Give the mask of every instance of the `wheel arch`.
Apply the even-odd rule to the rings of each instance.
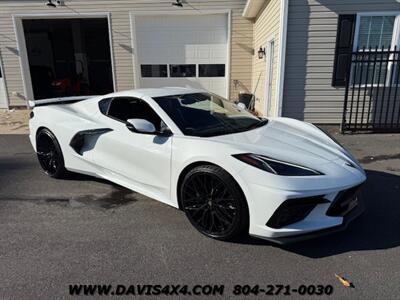
[[[35,139],[37,139],[37,137],[40,131],[44,129],[46,129],[50,131],[51,132],[52,132],[48,127],[44,126],[41,126],[37,128],[35,136]]]
[[[36,128],[30,128],[30,135],[29,135],[31,143],[35,151],[37,150],[37,138],[39,133],[44,129],[46,129],[50,131],[50,129],[43,125]]]
[[[179,175],[177,183],[176,191],[178,206],[179,209],[182,210],[182,206],[181,201],[180,191],[183,180],[188,173],[193,169],[196,167],[203,165],[212,165],[221,167],[213,163],[205,161],[197,161],[191,163],[184,168]]]
[[[232,174],[223,167],[215,163],[214,163],[207,161],[197,161],[189,164],[183,169],[179,175],[176,188],[176,191],[178,206],[179,209],[182,210],[181,200],[180,191],[183,180],[188,173],[193,169],[199,166],[208,165],[219,167],[229,174],[236,183],[238,186],[248,206],[248,202],[245,194],[242,187]]]

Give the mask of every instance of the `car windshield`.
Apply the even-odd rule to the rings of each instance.
[[[266,124],[268,120],[258,118],[246,111],[240,108],[234,103],[212,94],[204,93],[191,93],[193,94],[174,95],[170,96],[156,97],[154,99],[158,104],[169,116],[176,124],[185,135],[204,137],[214,136],[247,131]]]

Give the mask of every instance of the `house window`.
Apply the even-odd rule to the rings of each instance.
[[[397,77],[399,54],[393,50],[399,51],[400,22],[395,20],[400,17],[394,13],[385,14],[360,14],[357,19],[358,23],[354,43],[354,50],[360,51],[355,55],[356,63],[353,64],[351,81],[355,84],[368,85],[375,84],[382,85],[384,84],[389,85],[394,83]]]
[[[359,20],[359,24],[358,39],[356,44],[359,49],[367,49],[371,48],[373,49],[377,47],[380,49],[389,49],[392,44],[393,34],[396,15],[388,16],[383,15],[381,16],[360,16]]]

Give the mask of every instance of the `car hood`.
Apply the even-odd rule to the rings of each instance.
[[[215,137],[211,138],[216,141],[230,144],[235,148],[235,152],[240,153],[246,152],[263,155],[276,159],[305,166],[317,168],[319,165],[335,161],[339,163],[352,162],[360,168],[359,164],[351,154],[335,142],[323,132],[315,126],[311,124],[293,119],[285,118],[271,118],[266,125],[256,129],[244,132]]]

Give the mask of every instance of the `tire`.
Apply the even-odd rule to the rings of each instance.
[[[241,189],[232,176],[220,167],[213,165],[202,165],[195,168],[188,172],[184,178],[181,186],[180,195],[181,206],[191,224],[199,231],[203,234],[209,237],[220,240],[233,240],[248,232],[249,220],[249,216],[247,202]]]
[[[69,172],[65,168],[64,160],[62,151],[60,146],[54,134],[48,129],[44,128],[37,133],[36,140],[37,155],[39,163],[46,174],[51,177],[56,178],[64,178],[68,176]]]

